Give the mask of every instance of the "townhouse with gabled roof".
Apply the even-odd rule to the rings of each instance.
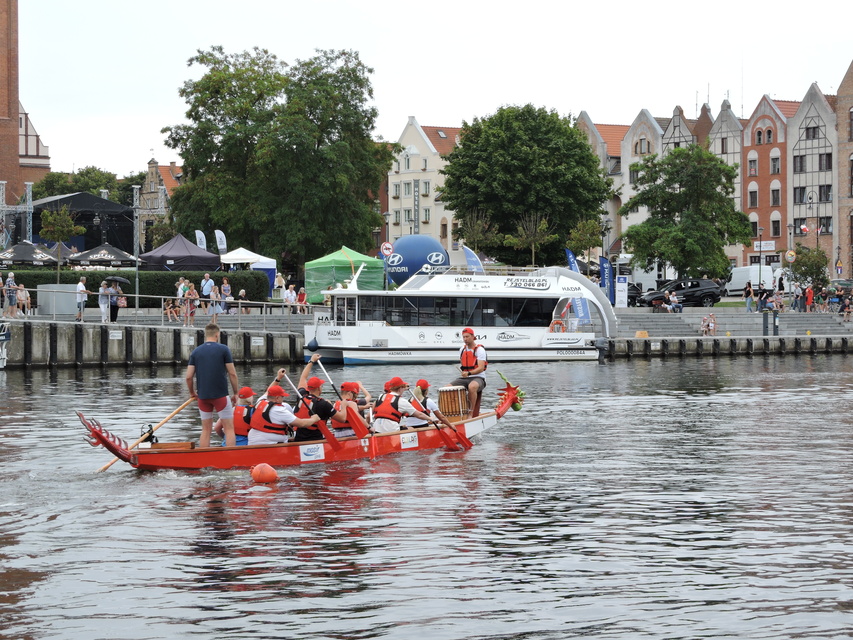
[[[461,127],[422,126],[411,116],[398,140],[401,150],[397,155],[388,174],[389,208],[385,213],[388,241],[393,242],[406,235],[428,235],[437,239],[448,253],[451,264],[465,264],[464,252],[460,243],[453,239],[453,232],[458,226],[452,211],[446,210],[437,189],[443,185],[443,177],[440,171],[448,162],[442,157],[450,153],[459,143]]]
[[[169,200],[175,188],[183,183],[183,169],[173,161],[166,165],[159,164],[157,160],[152,157],[147,164],[147,174],[145,182],[141,187],[139,198],[139,221],[140,243],[144,248],[144,252],[153,249],[151,229],[158,221],[162,221],[166,216],[169,210]]]
[[[841,260],[842,264],[841,274],[835,271],[836,277],[849,277],[853,272],[851,268],[853,264],[853,63],[852,61],[838,89],[836,100],[837,146],[838,150],[836,164],[838,224],[836,228],[836,235],[842,250]]]

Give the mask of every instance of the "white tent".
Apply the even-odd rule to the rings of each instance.
[[[241,247],[220,256],[220,261],[224,264],[251,264],[250,269],[264,271],[268,276],[270,283],[270,295],[271,295],[275,280],[277,267],[274,259],[265,257]]]

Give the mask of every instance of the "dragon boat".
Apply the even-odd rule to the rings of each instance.
[[[197,447],[194,442],[150,442],[136,442],[131,445],[105,428],[96,419],[88,419],[78,410],[77,415],[86,429],[88,442],[94,447],[103,446],[118,459],[140,470],[185,470],[250,468],[263,463],[276,467],[366,459],[404,452],[437,449],[445,447],[451,450],[471,447],[471,438],[492,427],[511,409],[520,410],[525,392],[507,382],[506,387],[499,389],[499,400],[494,409],[472,418],[451,420],[452,427],[428,426],[394,432],[372,434],[362,427],[362,432],[350,437],[337,438],[325,429],[326,440],[261,445]],[[351,425],[360,421],[350,420]]]

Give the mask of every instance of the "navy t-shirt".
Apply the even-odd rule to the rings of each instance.
[[[221,398],[229,395],[229,379],[226,364],[233,363],[233,358],[230,350],[227,346],[217,342],[205,342],[191,352],[188,365],[195,366],[196,388],[197,396],[202,399],[212,399]]]

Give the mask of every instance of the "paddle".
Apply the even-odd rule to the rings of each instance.
[[[452,451],[457,451],[458,449],[457,445],[449,435],[443,430],[443,426],[437,423],[434,424],[434,425],[447,448]],[[426,414],[426,410],[410,389],[409,388],[409,393],[412,399],[413,408]]]
[[[337,439],[328,427],[325,420],[321,420],[314,424],[316,424],[323,435],[335,451],[339,451],[342,447],[341,443]],[[296,393],[298,398],[308,410],[310,414],[316,415],[314,411],[312,410],[305,397],[300,394],[297,388],[286,374],[285,372],[283,376]]]
[[[148,438],[151,434],[162,426],[186,407],[193,402],[194,398],[191,397],[184,402],[181,406],[176,409],[160,422],[128,447],[128,450],[132,450],[139,444]],[[111,461],[97,470],[96,472],[103,472],[120,459],[116,457]]]
[[[327,379],[329,381],[339,400],[343,400],[341,396],[334,384],[321,361],[318,356],[318,358],[315,362],[319,365]]]

